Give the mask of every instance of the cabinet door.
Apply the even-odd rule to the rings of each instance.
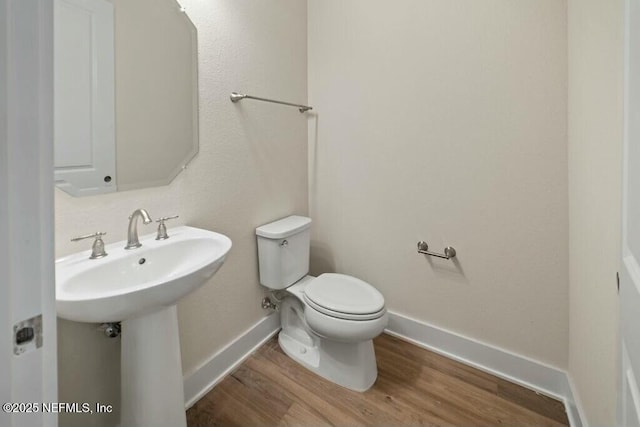
[[[54,107],[55,181],[58,186],[75,195],[89,195],[116,191],[114,108],[114,15],[112,3],[105,0],[55,0],[54,37]]]

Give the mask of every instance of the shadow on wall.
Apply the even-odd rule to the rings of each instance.
[[[318,143],[319,121],[319,117],[317,113],[311,112],[307,112],[307,118],[308,122],[313,121],[313,125],[309,125],[308,143],[309,151],[308,155],[310,160],[308,166],[309,170],[308,171],[309,182],[308,183],[310,195],[315,194],[317,189],[316,184],[317,161],[318,157]],[[311,212],[312,206],[309,206]],[[314,204],[311,199],[311,204]]]
[[[434,272],[436,274],[441,277],[445,277],[450,280],[456,283],[469,284],[469,281],[466,275],[458,255],[450,260],[443,260],[426,255],[424,255],[425,261]]]
[[[310,275],[317,277],[319,275],[323,273],[331,273],[335,272],[335,264],[333,255],[328,245],[317,241],[311,241],[310,256]]]

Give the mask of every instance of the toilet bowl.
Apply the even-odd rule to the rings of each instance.
[[[281,347],[287,355],[315,373],[337,384],[356,391],[364,391],[370,388],[377,378],[377,368],[372,339],[381,334],[388,322],[388,318],[382,294],[369,284],[357,278],[342,274],[328,273],[315,277],[307,275],[309,262],[310,227],[311,219],[304,217],[292,216],[257,228],[261,284],[273,290],[285,290],[285,295],[280,304],[281,330],[278,340]]]

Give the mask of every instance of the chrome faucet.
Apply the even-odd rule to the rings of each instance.
[[[137,221],[138,217],[142,218],[144,224],[148,224],[153,222],[148,213],[145,209],[136,209],[129,217],[129,221],[127,239],[127,244],[124,249],[133,249],[142,246],[139,240],[137,229]]]

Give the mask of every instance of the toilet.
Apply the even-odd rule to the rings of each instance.
[[[308,275],[309,269],[310,234],[311,218],[299,216],[290,216],[256,228],[261,285],[272,290],[275,298],[280,302],[279,307],[282,329],[278,337],[280,347],[287,355],[315,373],[337,384],[352,390],[363,392],[370,388],[377,378],[377,367],[372,339],[381,334],[388,322],[384,298],[381,293],[368,283],[357,278],[343,274],[327,273],[314,277]]]

